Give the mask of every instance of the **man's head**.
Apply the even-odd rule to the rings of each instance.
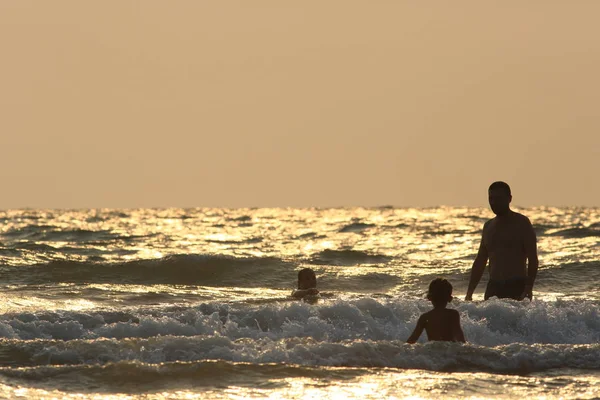
[[[304,268],[298,272],[298,289],[305,289],[316,288],[317,282],[315,273],[312,269],[308,268]]]
[[[444,306],[452,300],[452,286],[448,280],[441,278],[436,278],[430,283],[427,298],[436,306]]]
[[[507,183],[500,181],[496,181],[489,186],[488,193],[489,203],[492,210],[495,214],[499,216],[504,215],[510,210],[509,206],[512,199],[511,191],[510,187]]]

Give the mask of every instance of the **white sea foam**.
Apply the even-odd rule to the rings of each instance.
[[[298,302],[278,302],[256,305],[219,303],[208,303],[197,306],[168,309],[132,309],[116,318],[113,311],[85,313],[67,312],[5,314],[0,321],[0,333],[2,337],[26,340],[37,339],[57,339],[61,340],[105,338],[144,338],[160,335],[192,336],[199,335],[218,335],[236,339],[243,338],[258,339],[267,337],[273,340],[294,337],[309,337],[319,341],[338,342],[345,340],[403,340],[410,334],[419,315],[432,307],[427,301],[403,298],[377,299],[365,298],[322,300],[317,306]],[[566,300],[522,302],[492,299],[486,302],[457,302],[454,307],[461,313],[461,324],[469,342],[486,347],[513,343],[578,344],[591,344],[600,342],[600,321],[597,301]],[[427,341],[424,334],[420,342]]]
[[[263,363],[286,363],[314,366],[392,367],[443,371],[489,371],[526,373],[561,368],[600,369],[600,344],[586,345],[532,345],[520,343],[491,347],[454,343],[434,342],[412,345],[399,341],[382,341],[358,340],[337,342],[321,342],[307,338],[294,338],[273,340],[265,337],[259,340],[238,339],[234,340],[220,336],[196,336],[190,337],[159,336],[145,339],[128,339],[120,341],[115,339],[79,340],[64,342],[48,341],[34,342],[27,345],[10,342],[2,343],[5,348],[19,347],[23,355],[23,363],[39,365],[56,364],[87,364],[136,360],[147,363],[158,363],[176,361],[222,360],[236,362]]]
[[[24,352],[22,363],[38,360],[54,363],[96,362],[110,360],[136,359],[146,362],[181,361],[216,359],[257,363],[294,363],[308,365],[374,366],[385,367],[420,368],[436,370],[492,370],[496,371],[541,370],[553,368],[600,368],[600,322],[595,302],[559,301],[552,302],[524,302],[494,300],[478,303],[457,303],[468,345],[433,343],[411,346],[403,343],[414,327],[419,314],[431,307],[426,301],[401,298],[385,299],[360,298],[329,300],[313,305],[297,302],[274,303],[254,306],[211,303],[172,310],[138,309],[138,321],[101,322],[105,319],[114,320],[114,313],[92,315],[72,312],[57,313],[5,315],[0,325],[0,335],[10,340],[11,346],[19,346]],[[33,339],[49,340],[41,349],[38,342],[28,342]]]

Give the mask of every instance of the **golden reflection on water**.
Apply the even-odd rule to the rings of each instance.
[[[34,295],[25,295],[18,297],[12,297],[4,298],[0,297],[0,313],[13,312],[18,309],[21,312],[34,312],[41,309],[49,309],[47,310],[60,309],[70,311],[77,311],[90,310],[95,308],[98,306],[95,302],[85,299],[74,299],[52,300],[45,299]]]
[[[293,377],[287,378],[273,378],[267,384],[250,386],[233,384],[222,388],[199,386],[184,390],[178,389],[163,389],[138,392],[110,393],[67,392],[31,387],[0,385],[0,394],[2,398],[47,399],[53,398],[94,400],[99,399],[249,399],[271,399],[275,400],[294,399],[350,400],[379,399],[487,399],[491,398],[512,399],[516,398],[555,399],[575,398],[590,399],[600,397],[600,388],[596,385],[598,378],[592,374],[544,376],[535,375],[529,376],[507,375],[480,373],[444,373],[414,370],[372,369],[356,377],[339,378],[333,377],[354,369],[330,368],[331,376],[324,378]]]
[[[387,294],[397,295],[421,277],[438,274],[463,273],[466,280],[479,243],[483,222],[492,216],[488,209],[438,207],[429,209],[362,209],[171,209],[42,211],[14,210],[0,212],[5,222],[0,228],[0,242],[6,251],[1,260],[5,265],[28,266],[39,264],[46,268],[53,261],[59,264],[65,261],[120,264],[129,261],[162,259],[166,257],[189,254],[240,257],[271,257],[289,263],[291,269],[309,265],[316,269],[319,277],[327,274],[331,288],[346,278],[361,275],[383,275],[386,282],[376,281],[374,286],[381,287],[392,277],[400,278],[384,288]],[[350,369],[323,368],[328,372],[319,378],[301,376],[275,377],[263,384],[243,385],[234,382],[222,388],[191,386],[184,390],[180,388],[128,393],[88,393],[82,385],[80,393],[0,383],[0,398],[145,399],[183,398],[187,399],[298,398],[339,399],[418,398],[486,398],[502,396],[509,398],[599,398],[598,376],[520,376],[397,370],[393,369],[364,369],[343,375]],[[232,303],[239,302],[247,303],[285,299],[294,285],[292,280],[287,288],[267,287],[213,287],[200,285],[103,283],[41,285],[24,290],[16,286],[5,287],[17,295],[0,294],[0,313],[36,311],[42,310],[83,311],[96,307],[95,298],[102,299],[102,305],[119,309],[137,299],[146,306],[157,304],[161,296],[167,296],[169,305],[210,300]],[[600,259],[600,240],[598,235],[570,234],[564,230],[582,228],[599,229],[600,209],[540,208],[518,209],[530,218],[538,230],[541,269]],[[343,254],[333,261],[327,257],[334,251],[352,251],[355,256],[344,259]],[[548,292],[544,295],[550,300],[565,297],[565,293]]]
[[[54,211],[46,210],[11,210],[0,212],[6,221],[0,228],[0,242],[15,244],[19,250],[19,256],[0,256],[4,265],[22,265],[45,264],[51,261],[121,263],[129,261],[155,259],[184,254],[213,255],[237,257],[273,257],[303,265],[310,264],[323,271],[330,271],[335,267],[339,276],[387,272],[408,279],[413,276],[452,273],[468,273],[478,247],[483,223],[493,216],[488,209],[439,207],[426,209],[408,208],[273,209],[183,209],[85,210]],[[517,210],[527,215],[538,229],[539,250],[542,269],[549,265],[598,260],[600,256],[599,235],[569,237],[561,233],[566,229],[597,226],[600,221],[600,211],[596,209],[538,207]],[[325,250],[340,251],[351,250],[389,259],[364,258],[344,269],[327,259]],[[37,252],[35,245],[47,247]],[[28,247],[19,249],[24,242]]]

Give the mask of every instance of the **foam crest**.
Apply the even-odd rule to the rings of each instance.
[[[596,343],[600,342],[600,319],[598,315],[598,301],[560,300],[547,302],[543,301],[534,301],[530,303],[526,300],[521,302],[492,299],[481,303],[462,303],[456,308],[461,311],[463,327],[469,340],[482,345],[491,346],[516,342],[530,343],[575,344]]]
[[[375,227],[375,225],[373,224],[358,222],[353,222],[340,228],[339,231],[341,233],[359,233],[367,229]]]
[[[203,335],[228,337],[233,340],[244,338],[255,340],[266,338],[273,340],[300,337],[335,343],[350,340],[405,340],[414,328],[418,316],[432,307],[427,301],[404,298],[363,298],[323,299],[315,306],[296,301],[289,301],[255,304],[233,303],[206,303],[198,305],[167,308],[140,308],[126,312],[107,311],[94,313],[68,312],[7,314],[0,317],[0,336],[19,340],[50,339],[64,340],[106,338],[147,338],[161,335],[190,336]],[[484,346],[495,346],[513,343],[574,344],[591,344],[600,342],[600,321],[597,301],[582,301],[568,300],[521,302],[492,299],[485,302],[475,303],[457,302],[455,308],[461,313],[461,323],[467,339],[471,343]],[[423,334],[421,341],[427,340]]]
[[[410,345],[400,341],[346,341],[338,343],[321,342],[308,338],[293,338],[273,340],[266,338],[260,340],[232,339],[216,336],[175,337],[171,335],[142,339],[113,340],[37,341],[25,343],[8,339],[2,342],[3,351],[0,355],[0,364],[15,366],[95,364],[109,362],[136,361],[151,364],[161,364],[167,362],[188,362],[212,360],[258,364],[281,363],[313,366],[383,367],[445,371],[473,371],[515,373],[527,373],[565,368],[600,369],[600,344],[580,345],[533,345],[520,343],[491,347],[444,342]]]

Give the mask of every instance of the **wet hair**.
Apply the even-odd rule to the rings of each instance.
[[[436,278],[430,283],[429,288],[428,295],[428,299],[432,301],[432,303],[436,304],[449,303],[452,299],[452,293],[453,287],[447,279],[440,278]]]
[[[298,272],[298,280],[300,280],[304,278],[305,277],[314,277],[316,276],[314,271],[310,268],[304,268]]]
[[[510,186],[506,183],[502,181],[495,181],[497,182],[493,182],[489,187],[488,191],[499,189],[504,190],[510,197],[511,195],[511,191]]]
[[[298,289],[305,289],[316,288],[317,283],[316,278],[315,272],[310,268],[304,268],[298,272]]]

